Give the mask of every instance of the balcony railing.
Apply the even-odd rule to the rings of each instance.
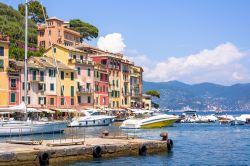
[[[93,89],[89,89],[85,88],[87,89],[80,87],[77,88],[77,93],[82,93],[80,94],[89,93],[87,94],[92,93],[95,91]]]

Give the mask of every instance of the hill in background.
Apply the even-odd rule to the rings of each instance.
[[[204,83],[191,85],[176,81],[171,81],[167,82],[161,82],[157,83],[149,82],[143,82],[143,91],[145,92],[149,90],[154,89],[159,91],[161,95],[161,99],[153,99],[155,102],[160,104],[160,107],[163,107],[176,110],[179,110],[186,106],[189,106],[194,109],[199,110],[210,110],[214,107],[219,107],[225,110],[250,110],[250,84],[237,84],[230,86],[226,86],[210,83]]]

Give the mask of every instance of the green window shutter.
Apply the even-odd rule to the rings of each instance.
[[[44,105],[46,105],[46,97],[44,97]]]
[[[74,94],[74,86],[71,86],[71,95],[73,98]]]
[[[71,72],[71,80],[74,80],[74,72]]]
[[[116,85],[118,88],[118,80],[116,80]]]
[[[61,71],[61,80],[64,80],[64,71]]]
[[[0,60],[0,69],[3,69],[4,67],[4,62],[1,58]]]
[[[11,102],[16,102],[16,94],[15,93],[11,93]]]

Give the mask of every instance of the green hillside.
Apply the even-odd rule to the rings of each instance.
[[[19,60],[23,60],[24,58],[24,50],[25,49],[21,48],[24,43],[25,25],[25,18],[18,11],[14,9],[10,6],[8,6],[2,3],[0,3],[0,33],[8,35],[10,38],[10,58],[13,58]],[[28,41],[28,46],[32,48],[32,47],[36,47],[37,43],[37,28],[35,23],[31,20],[30,19],[28,23],[29,25]],[[29,51],[29,56],[40,56],[42,52],[42,50],[38,51]]]

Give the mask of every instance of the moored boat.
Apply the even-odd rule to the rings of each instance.
[[[80,116],[73,118],[71,122],[68,125],[68,127],[82,127],[99,126],[107,126],[111,124],[114,121],[115,117],[116,116],[103,115],[99,114],[101,113],[95,110],[81,110],[83,111],[79,111],[85,115],[86,116]]]
[[[120,128],[126,129],[130,129],[147,128],[158,128],[165,127],[171,125],[177,121],[178,120],[178,116],[174,115],[160,114],[162,115],[155,115],[147,118],[141,119],[137,119],[139,118],[125,120],[121,125]]]

